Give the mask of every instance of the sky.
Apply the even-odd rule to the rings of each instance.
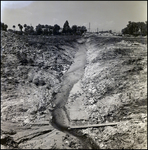
[[[129,21],[140,22],[145,22],[147,19],[147,1],[1,1],[1,22],[2,22],[8,25],[8,29],[11,29],[14,24],[18,30],[18,25],[19,23],[23,25],[26,24],[35,27],[39,24],[48,25],[53,25],[58,24],[62,28],[67,19],[71,28],[72,25],[86,26],[88,30],[90,22],[90,30],[93,31],[100,31],[110,30],[118,32],[125,28]]]

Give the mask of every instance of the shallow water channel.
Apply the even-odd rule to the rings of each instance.
[[[70,134],[78,138],[81,142],[84,149],[99,149],[99,146],[87,135],[83,135],[83,134],[80,129],[69,129],[70,120],[69,115],[66,109],[65,105],[67,102],[69,95],[70,92],[74,85],[75,84],[81,79],[84,73],[85,66],[86,62],[86,48],[85,43],[81,43],[80,45],[79,43],[79,49],[76,54],[75,57],[74,62],[70,67],[63,77],[63,81],[60,89],[56,95],[55,94],[54,103],[55,106],[51,113],[52,114],[52,118],[51,122],[54,127],[59,130]]]

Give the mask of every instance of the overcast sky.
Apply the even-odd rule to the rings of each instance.
[[[90,21],[90,26],[91,30],[96,31],[97,29],[102,30],[106,30],[121,31],[128,23],[128,21],[142,22],[147,20],[147,1],[1,1],[1,21],[8,25],[8,29],[12,29],[13,24],[14,25],[18,26],[19,23],[23,25],[25,24],[29,25],[33,25],[34,27],[39,24],[46,24],[51,25],[58,24],[62,28],[64,23],[67,19],[70,26],[75,25],[86,26],[88,30]]]

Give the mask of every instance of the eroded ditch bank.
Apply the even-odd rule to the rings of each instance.
[[[69,129],[70,120],[68,111],[67,111],[65,106],[67,102],[70,92],[75,83],[77,83],[82,77],[83,76],[86,62],[86,49],[85,42],[82,40],[78,51],[75,56],[74,62],[70,67],[63,77],[63,81],[60,89],[56,95],[55,95],[53,103],[55,104],[52,104],[56,106],[54,108],[51,112],[52,116],[51,123],[57,129],[66,133],[70,133],[72,135],[76,137],[81,141],[83,148],[99,149],[99,147],[88,135],[84,135],[79,129]]]
[[[95,149],[99,147],[95,143],[99,144],[101,149],[125,149],[129,148],[132,149],[137,148],[142,149],[147,147],[146,132],[147,121],[146,116],[147,116],[146,105],[147,99],[146,88],[147,74],[146,59],[147,50],[145,42],[138,38],[134,38],[102,37],[92,36],[87,38],[87,42],[81,44],[73,39],[79,39],[73,36],[53,37],[34,36],[28,37],[27,35],[28,42],[22,42],[24,36],[17,36],[9,33],[2,33],[2,45],[4,49],[2,56],[2,104],[1,108],[2,128],[1,134],[5,137],[1,137],[3,148],[7,146],[12,149],[19,147],[19,149],[49,149],[90,148]],[[67,131],[70,122],[71,126],[77,125],[81,125],[106,123],[106,121],[111,122],[118,121],[122,122],[116,127],[103,127],[71,130]],[[79,72],[80,66],[80,61],[76,60],[79,53],[86,45],[87,51],[87,62],[85,66],[85,70]],[[52,124],[48,122],[51,115],[48,111],[51,101],[54,106]],[[69,67],[76,62],[79,62],[75,66],[79,68]],[[53,92],[57,93],[53,98]],[[79,74],[81,77],[78,79]]]
[[[75,130],[68,131],[68,132],[75,136],[82,141],[83,148],[99,148],[96,143],[99,143],[101,148],[123,148],[146,147],[146,140],[141,136],[145,137],[146,125],[145,121],[146,111],[145,107],[140,107],[142,102],[144,106],[146,101],[145,90],[145,84],[144,82],[146,78],[145,76],[146,72],[145,63],[146,57],[146,49],[145,45],[141,44],[135,40],[135,42],[128,39],[100,38],[97,42],[95,38],[95,46],[92,41],[86,43],[88,49],[87,54],[89,54],[89,66],[86,67],[85,71],[85,77],[83,80],[83,89],[86,89],[85,94],[88,98],[86,98],[86,102],[89,103],[87,111],[92,108],[90,113],[94,112],[88,120],[94,123],[100,123],[106,121],[112,122],[113,121],[120,121],[119,125],[116,128],[112,127],[101,128],[97,129]],[[62,114],[62,111],[66,114],[64,110],[65,108],[59,102],[57,106],[59,113]],[[68,119],[67,121],[63,119],[63,124],[65,123],[65,126],[61,126],[63,131],[67,131]],[[94,82],[93,86],[87,86],[86,82],[88,81],[88,85],[90,85],[90,79]],[[92,97],[97,99],[97,103],[94,102],[96,100],[90,101]],[[134,93],[138,95],[131,98],[131,96]],[[126,112],[122,110],[121,106],[123,106],[126,111]],[[133,110],[137,110],[137,113],[133,114]],[[137,108],[135,101],[139,103]],[[128,140],[124,137],[127,134]],[[92,139],[97,139],[95,143]],[[88,135],[92,137],[91,138],[87,138]],[[137,120],[137,118],[141,118],[141,120]],[[125,105],[129,103],[128,107]],[[124,117],[122,119],[122,112]],[[134,81],[138,78],[137,82]],[[118,85],[119,82],[122,85]],[[106,112],[107,116],[104,116]],[[83,133],[86,133],[85,137]],[[123,137],[124,141],[121,141]],[[87,80],[87,75],[89,80]],[[70,103],[71,106],[73,103]],[[99,44],[97,43],[99,40]],[[128,108],[130,110],[126,110]],[[79,115],[79,113],[76,114]],[[127,124],[127,126],[124,125]]]

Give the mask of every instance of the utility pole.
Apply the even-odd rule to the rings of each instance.
[[[89,24],[89,33],[90,31],[90,22]]]
[[[97,29],[97,35],[98,33],[98,27]]]

